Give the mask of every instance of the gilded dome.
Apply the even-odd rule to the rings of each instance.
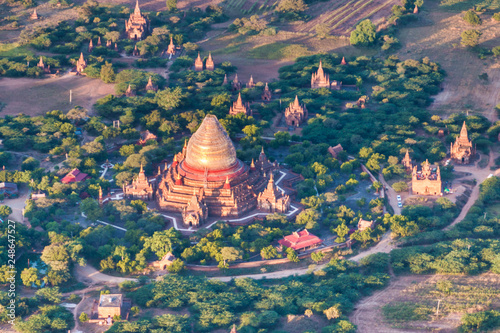
[[[188,166],[200,170],[216,171],[228,169],[235,166],[237,162],[236,153],[234,146],[226,131],[219,122],[216,116],[212,115],[207,115],[198,129],[192,136],[188,143],[185,160]]]

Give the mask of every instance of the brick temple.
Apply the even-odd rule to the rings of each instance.
[[[302,106],[299,102],[297,94],[293,103],[290,103],[289,107],[286,108],[285,113],[285,121],[288,126],[293,126],[297,127],[301,124],[306,120],[308,116],[308,112],[306,107],[304,103]]]
[[[467,129],[465,121],[464,122],[460,134],[456,139],[455,143],[451,143],[450,150],[450,157],[455,163],[462,164],[468,164],[472,160],[475,155],[475,150],[472,144],[471,140],[469,140],[468,135]]]
[[[421,171],[418,171],[416,166],[413,167],[412,176],[412,193],[418,195],[442,195],[442,184],[439,166],[431,167],[430,163],[426,160],[422,167]]]
[[[125,21],[125,27],[126,33],[129,39],[136,40],[140,40],[144,38],[147,33],[149,29],[149,22],[146,18],[141,12],[138,0],[136,0],[136,5],[134,11],[130,16],[128,20]]]
[[[235,148],[227,133],[214,115],[207,115],[198,129],[181,151],[175,155],[173,163],[160,173],[156,199],[161,210],[177,212],[182,214],[184,223],[189,226],[197,226],[203,224],[208,216],[217,217],[240,217],[258,207],[258,194],[263,191],[268,183],[267,178],[277,165],[270,163],[263,152],[259,155],[259,160],[249,166],[237,159]]]

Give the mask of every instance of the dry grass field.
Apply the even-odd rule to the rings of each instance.
[[[91,110],[92,106],[96,100],[108,94],[114,93],[114,84],[105,84],[100,80],[66,75],[58,78],[39,79],[21,78],[0,78],[0,101],[6,104],[0,113],[1,116],[22,113],[32,116],[42,114],[48,111],[55,110],[59,110],[66,112],[74,106],[78,105]],[[73,104],[69,104],[69,90],[72,90],[73,98]]]
[[[461,32],[472,28],[462,20],[463,13],[443,10],[435,3],[426,3],[425,11],[419,13],[419,21],[401,29],[397,35],[403,46],[398,55],[403,59],[428,57],[440,64],[446,72],[447,76],[444,83],[442,92],[435,97],[435,101],[431,108],[433,113],[443,115],[451,113],[468,111],[480,113],[492,120],[496,119],[495,105],[500,102],[500,67],[495,57],[490,57],[485,60],[479,59],[478,55],[460,46]],[[500,23],[492,20],[491,15],[481,14],[484,24],[475,28],[483,33],[480,46],[491,49],[493,47],[500,45]],[[488,73],[489,82],[481,81],[478,76],[483,73]]]
[[[463,314],[495,308],[500,306],[500,276],[493,274],[484,274],[479,276],[415,275],[395,278],[388,287],[366,298],[356,305],[356,310],[351,314],[350,319],[354,324],[358,325],[358,333],[382,332],[387,333],[405,333],[426,331],[441,332],[457,332]],[[406,321],[400,316],[400,320],[394,321],[383,320],[382,308],[387,304],[402,307],[408,304],[415,304],[422,308],[428,309],[428,320]],[[449,292],[442,292],[438,283],[440,281],[451,281],[451,288]],[[441,300],[439,314],[436,316],[438,298]]]

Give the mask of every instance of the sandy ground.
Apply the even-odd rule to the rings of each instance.
[[[76,266],[75,271],[75,275],[79,281],[84,283],[91,284],[96,284],[103,283],[107,285],[115,285],[127,281],[136,281],[136,279],[130,278],[115,277],[101,273],[93,267],[89,265],[84,266]]]
[[[418,59],[426,56],[440,64],[447,74],[441,93],[434,97],[435,101],[431,108],[431,112],[441,115],[468,111],[480,113],[492,120],[496,119],[495,105],[500,102],[500,66],[494,57],[483,60],[479,59],[478,55],[460,46],[462,32],[472,28],[462,20],[462,13],[440,11],[437,2],[426,2],[424,8],[419,15],[419,21],[399,30],[397,36],[404,46],[398,53],[400,59]],[[500,44],[500,25],[485,14],[480,14],[483,18],[483,25],[473,28],[479,30],[483,33],[480,46],[490,49]],[[487,73],[490,81],[486,82],[479,79],[478,74]]]
[[[22,113],[33,116],[41,114],[53,110],[59,110],[66,112],[73,107],[78,105],[91,110],[96,100],[114,92],[114,84],[104,84],[100,79],[92,79],[79,76],[65,75],[61,77],[42,79],[18,78],[4,78],[0,79],[0,101],[7,104],[1,112],[1,115],[15,115]],[[70,90],[72,90],[72,104],[69,103]]]
[[[358,303],[355,310],[350,316],[350,320],[358,326],[358,333],[382,332],[387,333],[402,333],[430,331],[445,333],[456,332],[463,312],[456,312],[452,311],[438,317],[433,316],[430,321],[417,321],[398,324],[398,328],[384,321],[381,309],[385,305],[392,302],[423,302],[437,305],[437,299],[442,298],[442,309],[448,306],[467,303],[466,294],[462,294],[471,286],[496,289],[500,286],[499,275],[487,273],[477,276],[420,275],[401,276],[393,279],[388,287],[375,293]],[[466,286],[459,292],[452,292],[448,297],[435,291],[435,283],[440,280],[450,280],[454,286]],[[489,302],[498,303],[498,297],[490,297],[477,301],[476,308],[466,308],[467,312],[474,311],[481,307],[486,307]],[[428,290],[433,290],[434,294],[430,295]]]

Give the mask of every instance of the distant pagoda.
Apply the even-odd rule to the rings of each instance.
[[[250,106],[248,102],[244,104],[241,97],[241,93],[239,93],[238,97],[236,102],[234,102],[232,107],[230,107],[229,115],[235,115],[241,113],[243,113],[248,116],[251,115],[251,111]]]
[[[149,22],[144,15],[142,15],[139,5],[139,1],[136,0],[136,5],[134,11],[130,16],[128,20],[125,21],[125,28],[128,38],[132,40],[140,40],[144,38],[147,33],[149,29]]]

